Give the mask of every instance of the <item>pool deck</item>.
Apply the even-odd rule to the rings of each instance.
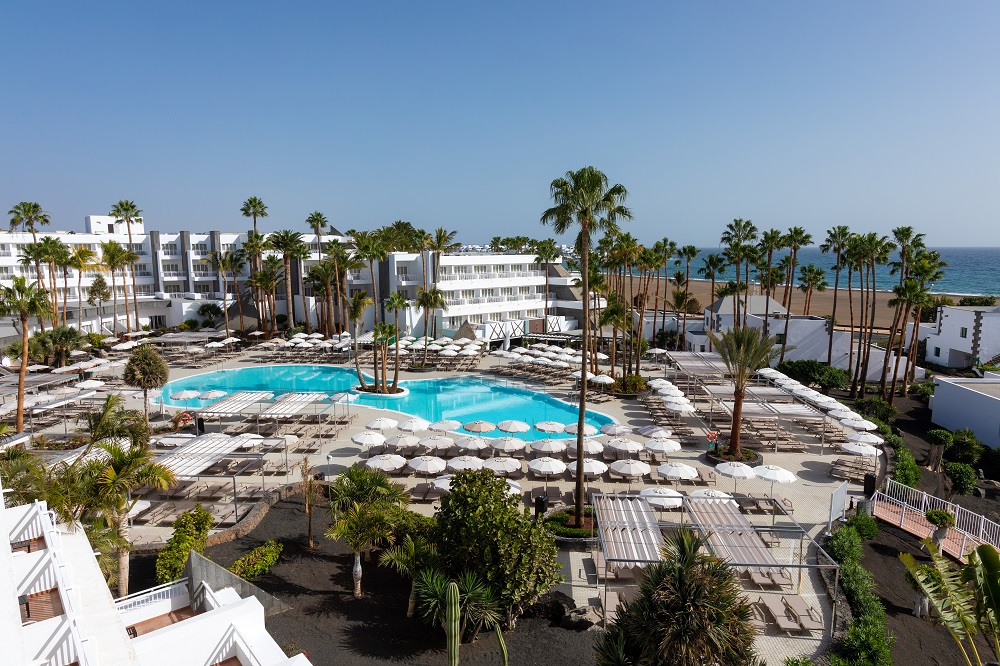
[[[795,473],[799,481],[780,486],[780,494],[793,503],[795,520],[814,538],[826,529],[830,508],[830,495],[841,482],[829,476],[828,469],[836,455],[829,446],[824,450],[810,443],[805,453],[781,452],[765,452],[767,463],[781,466]],[[333,475],[365,458],[365,454],[350,438],[365,429],[364,424],[380,415],[406,419],[410,414],[372,408],[352,402],[349,410],[357,416],[336,438],[323,441],[320,449],[311,455],[294,454],[295,462],[305,456],[318,472]],[[592,562],[586,553],[561,551],[559,555],[566,581],[559,587],[581,604],[595,604],[600,592]],[[829,641],[828,635],[796,637],[775,634],[770,630],[758,638],[759,651],[770,662],[779,663],[787,656],[814,656],[823,652]],[[612,400],[589,408],[635,428],[653,424],[653,420],[639,401]],[[251,354],[241,359],[198,369],[171,369],[171,380],[226,368],[230,369],[255,365]],[[165,541],[171,531],[169,527],[138,526],[132,527],[132,536],[139,543]],[[572,403],[576,403],[576,392],[570,386],[544,387],[503,379]],[[709,446],[702,448],[688,446],[669,457],[673,461],[680,461],[699,467],[708,467],[702,454]],[[813,571],[801,595],[817,603],[829,620],[829,603],[820,599],[821,587]],[[590,488],[608,492],[637,491],[644,487],[642,483],[596,481],[589,484]],[[752,479],[737,482],[736,489],[749,495],[762,496],[770,492],[771,484]],[[526,491],[539,486],[557,487],[565,494],[574,488],[573,481],[562,479],[546,483],[526,478],[520,482]],[[454,372],[400,373],[401,381],[456,376]],[[290,475],[266,478],[268,487],[298,482],[298,469],[294,468]],[[699,417],[692,415],[683,419],[697,434],[704,435],[707,430]],[[437,505],[414,503],[411,509],[431,516]],[[480,365],[480,372],[505,361],[487,356]],[[732,492],[733,480],[719,476],[717,488]],[[398,481],[411,488],[425,478],[403,477]],[[861,496],[861,486],[848,485],[849,496]],[[129,406],[141,409],[141,393],[139,398],[128,397]],[[353,368],[353,365],[341,364],[333,366]],[[178,410],[166,407],[167,413]]]

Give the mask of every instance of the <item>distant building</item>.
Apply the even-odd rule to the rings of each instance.
[[[933,423],[949,430],[968,428],[972,430],[980,441],[992,447],[1000,446],[1000,373],[988,373],[982,378],[968,378],[946,377],[939,375],[935,377],[935,390],[930,402]]]
[[[938,310],[936,323],[926,337],[925,361],[950,368],[968,368],[978,363],[987,364],[1000,354],[1000,306],[940,306]]]

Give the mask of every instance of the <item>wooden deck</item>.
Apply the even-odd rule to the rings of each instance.
[[[936,528],[925,519],[922,512],[892,499],[882,496],[874,504],[873,512],[875,517],[898,527],[922,539],[930,538]],[[984,542],[970,535],[953,528],[949,528],[947,536],[941,545],[943,551],[964,563],[968,552]]]
[[[38,622],[65,614],[57,588],[26,597],[27,604],[20,604],[20,614],[22,624],[28,622]]]

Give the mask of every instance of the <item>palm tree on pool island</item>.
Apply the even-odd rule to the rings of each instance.
[[[386,309],[392,311],[394,316],[394,325],[393,323],[395,341],[394,345],[395,349],[394,354],[395,357],[393,381],[391,387],[390,393],[396,393],[398,385],[399,373],[399,340],[400,336],[399,321],[399,310],[408,310],[410,303],[404,294],[399,292],[394,292],[386,301],[385,305]]]
[[[768,366],[779,353],[775,346],[777,342],[776,338],[764,336],[760,329],[749,327],[731,328],[720,336],[710,332],[708,334],[713,341],[719,354],[731,377],[734,387],[734,402],[732,416],[732,427],[726,457],[735,460],[742,460],[742,452],[740,446],[740,433],[742,409],[748,384],[757,371]]]
[[[354,323],[354,330],[353,341],[356,370],[360,386],[362,390],[367,390],[367,386],[362,374],[360,366],[358,340],[361,329],[361,325],[368,309],[375,303],[368,295],[366,291],[362,290],[354,294],[348,306],[348,313],[349,319]]]
[[[590,233],[616,229],[618,222],[632,219],[632,213],[625,205],[628,192],[622,184],[610,185],[607,176],[595,167],[587,166],[575,171],[568,171],[564,177],[554,179],[549,186],[554,205],[541,214],[541,223],[545,225],[551,224],[557,233],[561,234],[574,230],[579,230],[578,248],[580,255],[582,297],[582,378],[587,376],[588,338],[590,329],[589,294],[589,271]],[[586,415],[586,398],[587,380],[581,379],[580,385],[577,445],[577,477],[575,493],[575,525],[582,526],[584,506],[583,440]]]

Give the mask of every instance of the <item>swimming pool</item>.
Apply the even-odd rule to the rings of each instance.
[[[400,381],[409,391],[409,395],[398,399],[362,393],[356,403],[368,407],[403,412],[431,421],[453,419],[464,423],[479,419],[495,422],[508,419],[522,420],[530,425],[541,421],[576,422],[578,413],[576,407],[540,392],[532,391],[479,376],[467,376],[432,379]],[[163,389],[163,400],[167,405],[197,409],[213,402],[196,399],[175,401],[169,397],[183,390],[207,391],[220,390],[229,393],[246,390],[270,391],[276,394],[291,392],[321,392],[330,394],[349,390],[358,384],[356,373],[350,369],[330,366],[272,365],[218,371],[191,376],[169,382]],[[587,422],[598,428],[613,421],[610,417],[588,410]],[[532,430],[517,436],[529,440],[568,436],[546,434]],[[506,433],[495,431],[484,436],[500,436]]]

